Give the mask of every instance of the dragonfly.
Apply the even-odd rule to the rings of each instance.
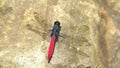
[[[51,58],[54,51],[55,44],[58,40],[59,34],[61,29],[60,22],[59,21],[55,21],[54,26],[52,30],[51,36],[51,40],[48,52],[48,63],[49,63]]]
[[[58,43],[60,43],[68,45],[69,46],[65,46],[65,48],[71,52],[77,53],[83,56],[88,57],[90,56],[88,55],[82,51],[78,48],[79,46],[80,45],[82,45],[83,41],[86,45],[90,45],[90,44],[86,38],[85,37],[81,37],[77,38],[77,39],[73,37],[66,33],[60,33],[60,31],[64,31],[63,32],[65,31],[61,29],[60,22],[59,21],[55,21],[53,27],[53,28],[51,31],[52,26],[49,26],[51,25],[45,22],[47,22],[42,16],[41,17],[39,13],[35,12],[32,14],[34,15],[34,19],[37,23],[38,24],[40,25],[38,26],[37,27],[35,23],[35,27],[34,24],[30,24],[30,23],[26,25],[27,28],[32,31],[40,35],[40,37],[41,35],[43,40],[48,40],[48,37],[50,39],[51,38],[50,44],[49,49],[47,46],[48,50],[48,63],[49,63],[53,54],[56,42],[58,41]],[[76,42],[82,43],[80,44],[78,45],[77,43]],[[61,37],[63,39],[61,40],[60,40]],[[59,36],[60,38],[58,39]],[[74,40],[76,41],[73,41]],[[76,46],[73,46],[74,45]]]

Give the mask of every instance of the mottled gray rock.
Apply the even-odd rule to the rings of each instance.
[[[120,66],[120,49],[119,45],[120,43],[120,26],[119,22],[120,18],[120,6],[119,8],[120,1],[118,0],[1,0],[0,3],[0,56],[0,68],[119,68]],[[59,41],[56,44],[54,53],[50,63],[48,63],[47,58],[47,54],[50,41],[50,32],[49,32],[52,28],[52,26],[56,20],[60,21],[62,26],[61,31],[60,33],[62,37],[59,37]]]

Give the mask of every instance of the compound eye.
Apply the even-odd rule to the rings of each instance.
[[[55,21],[54,26],[55,24],[60,25],[60,22],[59,21]]]

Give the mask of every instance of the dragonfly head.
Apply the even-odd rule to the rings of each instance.
[[[56,21],[55,20],[54,25],[56,25],[60,26],[60,22],[58,21]]]

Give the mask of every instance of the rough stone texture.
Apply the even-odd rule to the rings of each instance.
[[[120,66],[120,34],[120,26],[119,22],[120,20],[120,0],[0,0],[0,53],[0,68],[119,68]],[[56,20],[60,21],[62,27],[61,32],[61,36],[55,47],[55,50],[52,59],[50,63],[47,62],[47,51],[49,46],[50,38],[50,34],[49,30],[51,29],[53,24]]]

